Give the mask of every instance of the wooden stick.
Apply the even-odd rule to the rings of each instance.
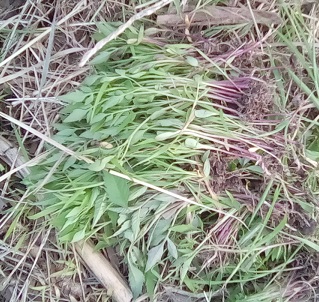
[[[240,24],[244,23],[253,22],[253,17],[255,19],[257,24],[271,25],[272,24],[281,24],[281,19],[276,13],[257,10],[252,10],[252,12],[247,8],[224,7],[216,6],[208,6],[203,9],[199,9],[197,10],[193,7],[190,6],[185,8],[185,11],[181,15],[175,14],[157,15],[157,24],[161,25],[172,26],[185,26],[185,18],[187,15],[192,25],[215,25]]]
[[[76,250],[80,256],[87,266],[91,270],[101,283],[111,294],[113,299],[117,302],[128,302],[132,301],[133,297],[131,291],[121,275],[117,271],[105,257],[100,253],[95,251],[93,243],[89,241],[75,243]]]

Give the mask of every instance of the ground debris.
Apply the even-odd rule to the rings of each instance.
[[[276,13],[258,10],[254,10],[251,12],[248,8],[244,8],[213,6],[208,6],[204,9],[198,10],[194,7],[189,6],[185,8],[183,13],[179,16],[178,14],[158,15],[157,18],[157,24],[161,25],[170,26],[185,26],[185,19],[187,18],[191,21],[192,25],[217,25],[236,24],[254,22],[258,24],[270,25],[273,24],[281,24],[281,19]]]

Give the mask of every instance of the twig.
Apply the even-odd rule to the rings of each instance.
[[[278,14],[271,12],[256,10],[251,11],[247,8],[243,7],[242,8],[228,7],[208,6],[204,9],[196,10],[196,8],[191,9],[192,7],[187,8],[188,11],[181,14],[171,14],[161,15],[157,16],[157,24],[161,25],[172,26],[185,26],[185,18],[187,15],[192,25],[206,25],[235,24],[239,24],[251,22],[255,21],[256,24],[262,24],[267,25],[276,24],[280,24],[282,21],[278,15]]]
[[[80,242],[75,244],[75,248],[77,252],[85,263],[90,269],[98,279],[104,287],[108,289],[108,290],[116,302],[129,302],[133,299],[132,293],[120,274],[116,271],[108,260],[100,253],[94,250],[94,245],[89,241],[84,242]]]
[[[161,8],[166,5],[172,2],[174,0],[162,0],[136,14],[132,17],[125,23],[112,33],[97,43],[94,48],[85,53],[79,65],[81,67],[83,67],[87,62],[93,56],[109,42],[116,38],[134,23],[134,22],[139,20],[154,13]]]

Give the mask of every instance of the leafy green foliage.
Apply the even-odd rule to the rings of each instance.
[[[112,175],[106,172],[104,172],[103,178],[108,196],[111,202],[116,205],[125,208],[128,206],[129,192],[129,186],[127,181],[120,178]]]
[[[192,45],[155,40],[142,25],[139,29],[131,28],[119,38],[109,43],[92,61],[96,73],[87,78],[79,89],[61,98],[67,104],[62,112],[62,122],[56,125],[55,139],[81,155],[91,159],[93,163],[85,163],[55,151],[41,165],[34,167],[32,175],[26,182],[29,188],[40,190],[41,200],[36,204],[41,210],[28,218],[35,219],[50,215],[53,225],[60,230],[60,241],[73,242],[95,235],[99,247],[117,245],[128,267],[128,278],[135,298],[145,291],[152,297],[162,283],[173,284],[197,293],[206,290],[212,293],[225,287],[235,298],[242,299],[239,289],[248,294],[260,282],[267,284],[275,275],[283,272],[292,254],[301,244],[311,248],[318,248],[311,240],[294,238],[293,244],[287,239],[289,216],[283,203],[290,204],[290,200],[303,206],[309,216],[314,212],[314,206],[307,204],[289,188],[293,181],[288,164],[294,156],[285,149],[293,149],[294,143],[284,147],[286,126],[290,123],[270,119],[268,128],[262,126],[267,123],[266,117],[256,125],[239,112],[238,101],[252,84],[251,77],[229,77],[233,68],[221,61],[214,62]],[[98,40],[113,30],[112,24],[99,24],[100,33],[95,36]],[[283,168],[278,174],[266,160]],[[113,175],[110,169],[125,174],[125,179]],[[146,186],[138,185],[134,179],[144,182]],[[315,141],[308,150],[315,149]],[[185,197],[194,202],[186,203]]]

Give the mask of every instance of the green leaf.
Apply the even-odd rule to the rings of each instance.
[[[65,95],[59,97],[60,100],[70,103],[75,103],[79,102],[79,103],[84,101],[84,100],[87,96],[87,94],[82,92],[83,91],[78,90],[73,92],[72,92]]]
[[[171,256],[176,259],[178,258],[178,254],[177,249],[174,243],[168,238],[167,239],[167,245],[168,251]]]
[[[176,225],[170,228],[171,231],[182,233],[187,233],[187,232],[196,230],[196,229],[193,225],[189,224],[183,224],[181,225]]]
[[[177,131],[173,132],[167,132],[159,134],[156,136],[156,140],[161,141],[171,138],[175,137],[179,132],[180,131]]]
[[[104,157],[106,158],[96,160],[94,163],[90,164],[88,168],[92,171],[97,172],[101,171],[105,169],[108,162],[109,163],[113,158],[113,156],[107,156],[109,157]]]
[[[87,110],[79,109],[74,109],[72,113],[65,118],[63,122],[66,123],[78,121],[82,120],[86,115],[87,114]]]
[[[121,228],[116,231],[112,236],[113,237],[115,237],[121,234],[127,230],[131,227],[131,225],[130,221],[126,221],[122,224]]]
[[[126,70],[124,69],[115,69],[115,72],[119,75],[123,77],[126,77]],[[130,82],[129,80],[128,82]]]
[[[87,77],[86,77],[82,83],[82,85],[92,86],[97,80],[101,79],[102,76],[100,75],[91,75]],[[92,64],[93,59],[91,62]]]
[[[76,130],[77,129],[72,128],[74,129],[67,128],[69,129],[64,129],[58,132],[58,135],[61,136],[69,136],[74,135],[74,134]]]
[[[132,219],[132,231],[135,239],[140,231],[141,221],[141,219],[140,210],[137,211],[135,211],[132,216],[131,221]]]
[[[129,201],[132,201],[143,195],[144,195],[147,190],[147,187],[143,186],[141,187],[135,188],[133,192],[133,189],[129,197]]]
[[[51,206],[47,208],[46,208],[40,212],[30,216],[28,216],[28,218],[33,220],[36,219],[43,217],[50,214],[54,212],[56,212],[62,207],[59,205],[53,205]]]
[[[136,73],[133,73],[131,76],[131,78],[136,79],[140,79],[147,73],[145,72],[140,72]]]
[[[250,166],[244,169],[246,169],[246,170],[254,173],[258,173],[263,174],[263,169],[259,166]]]
[[[71,243],[77,242],[85,238],[85,234],[86,234],[85,228],[75,233],[72,239]]]
[[[198,141],[194,139],[191,138],[187,138],[185,141],[185,146],[192,149],[196,149],[198,146]]]
[[[319,139],[318,137],[314,137],[316,138],[309,144],[308,149],[309,150],[314,152],[318,152],[319,150]]]
[[[65,171],[73,165],[74,165],[77,160],[77,158],[73,156],[70,156],[66,161],[62,169],[62,171]]]
[[[181,269],[180,278],[180,279],[182,283],[187,273],[188,271],[189,273],[189,269],[194,256],[190,258],[185,261],[183,261],[183,264]]]
[[[64,217],[69,218],[70,218],[74,216],[78,216],[81,212],[82,210],[81,206],[77,206],[79,207],[75,207]]]
[[[136,38],[130,38],[132,39],[128,39],[126,40],[127,44],[131,45],[135,44],[136,46],[138,43],[138,39]]]
[[[199,66],[199,63],[197,59],[193,57],[189,56],[187,56],[186,59],[187,63],[192,66],[195,67]]]
[[[92,227],[95,227],[98,222],[102,216],[105,212],[107,208],[107,199],[104,197],[100,197],[99,199],[98,197],[94,204],[94,214],[93,218]]]
[[[319,162],[319,152],[314,151],[307,149],[306,148],[305,152],[308,159],[315,162]]]
[[[124,96],[126,96],[123,94],[119,94],[121,95],[114,95],[109,97],[106,101],[103,106],[103,111],[107,111],[106,110],[113,107],[118,104],[124,100]]]
[[[256,243],[260,246],[265,245],[263,244],[269,245],[275,237],[276,239],[277,237],[277,235],[283,230],[287,223],[287,216],[285,216],[280,223],[276,226],[272,232],[271,232],[261,240]]]
[[[156,224],[150,236],[149,235],[150,246],[156,246],[161,242],[167,237],[167,233],[169,228],[171,224],[172,218],[168,219],[160,219]]]
[[[156,272],[150,271],[149,271],[145,273],[145,281],[146,289],[150,299],[150,301],[154,301],[154,297],[153,297],[157,282],[158,278],[156,276]]]
[[[140,141],[144,138],[145,134],[148,130],[149,129],[143,129],[145,130],[140,130],[135,132],[131,137],[131,145],[133,145]]]
[[[144,37],[144,25],[142,24],[139,31],[138,36],[138,42],[136,43],[140,44],[142,41]]]
[[[91,64],[95,65],[105,63],[108,61],[112,53],[110,52],[104,51],[100,53],[93,59],[92,58]]]
[[[73,229],[76,225],[79,219],[79,218],[74,216],[70,218],[67,218],[67,220],[65,220],[63,226],[62,226],[60,231],[62,232],[66,230],[68,227],[69,229],[71,225]]]
[[[195,110],[195,116],[198,118],[207,118],[213,116],[219,115],[219,113],[212,112],[208,110],[202,109],[198,109],[200,110]]]
[[[136,299],[142,292],[142,288],[145,280],[144,275],[137,267],[130,262],[129,262],[128,268],[129,266],[129,279],[130,287],[133,293],[134,298]]]
[[[111,173],[106,172],[105,171],[103,175],[106,191],[107,193],[111,202],[119,206],[126,208],[128,207],[129,191],[129,185],[127,180],[118,177],[110,174]]]
[[[211,169],[210,160],[208,159],[206,159],[204,163],[204,167],[203,170],[205,177],[208,177],[210,174]]]
[[[163,127],[182,127],[183,125],[183,124],[180,120],[176,119],[173,119],[174,118],[170,119],[165,119],[157,120],[156,123],[157,124]]]
[[[127,239],[131,242],[135,241],[134,240],[134,235],[132,230],[130,229],[129,229],[125,231],[123,235],[123,237]]]
[[[319,252],[319,245],[316,243],[305,238],[300,237],[292,235],[288,235],[295,239],[299,240],[302,243],[306,245],[317,252]]]
[[[106,118],[107,115],[104,113],[100,113],[96,115],[95,115],[91,122],[92,124],[97,123],[101,121],[105,118]]]
[[[118,219],[118,215],[119,217],[118,213],[114,212],[115,211],[108,210],[107,213],[108,217],[109,217],[112,224],[112,226],[115,230],[116,226],[116,223]]]
[[[105,37],[109,35],[114,32],[114,31],[117,27],[121,25],[121,22],[97,22],[96,25],[98,29],[104,36]]]
[[[242,204],[237,201],[230,192],[226,190],[225,193],[228,195],[229,199],[225,198],[221,198],[220,202],[230,207],[231,208],[238,210],[242,208]]]
[[[210,151],[209,150],[205,152],[202,157],[202,161],[205,162],[210,156]]]
[[[66,243],[72,241],[73,235],[73,234],[68,232],[65,234],[60,233],[59,236],[59,241],[63,243]]]
[[[50,221],[53,227],[54,226],[56,228],[61,230],[65,224],[66,222],[66,220],[65,215],[68,213],[59,213],[59,215],[54,215]]]
[[[163,255],[164,243],[163,241],[162,243],[156,246],[149,250],[148,255],[148,259],[146,265],[145,271],[147,272],[148,271],[156,265],[161,259]]]
[[[126,221],[128,220],[128,216],[124,214],[119,214],[118,216],[117,225],[120,226]]]

